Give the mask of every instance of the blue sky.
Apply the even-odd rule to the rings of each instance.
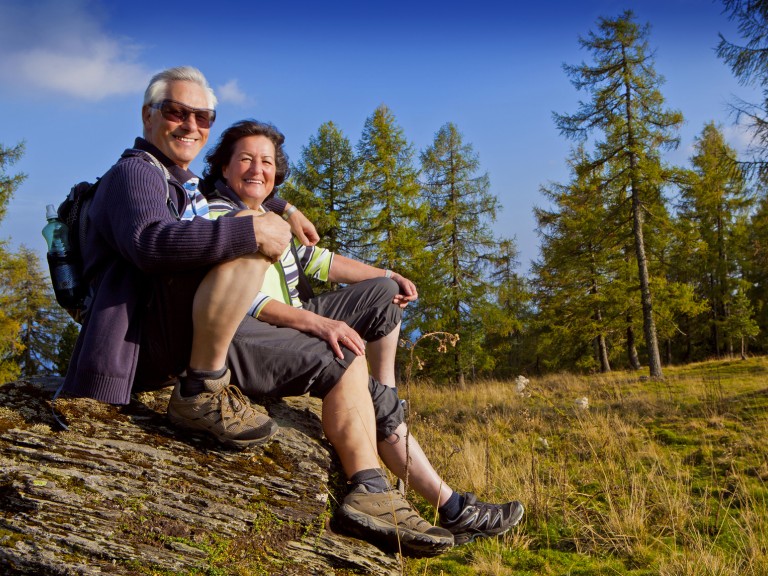
[[[595,28],[598,17],[614,17],[631,8],[640,22],[651,24],[650,47],[655,50],[656,68],[666,79],[662,91],[670,108],[681,110],[686,120],[679,149],[669,154],[669,162],[685,164],[706,121],[720,123],[730,144],[743,151],[748,136],[732,122],[727,105],[733,95],[756,101],[754,90],[739,86],[714,52],[719,33],[737,40],[735,25],[722,14],[722,3],[708,0],[588,0],[521,2],[485,1],[298,2],[107,2],[99,0],[0,0],[0,143],[8,147],[26,141],[26,156],[10,170],[29,175],[13,199],[0,229],[0,238],[44,252],[45,246],[41,234],[46,204],[59,202],[73,183],[102,175],[140,132],[140,103],[149,76],[164,68],[188,63],[204,71],[221,100],[210,144],[227,125],[246,116],[274,122],[287,136],[287,150],[293,161],[321,124],[332,119],[355,144],[367,119],[379,104],[387,104],[417,152],[428,146],[441,126],[452,121],[473,146],[503,208],[493,228],[500,237],[516,237],[523,273],[539,252],[532,207],[543,204],[539,186],[568,180],[565,160],[572,144],[557,133],[551,114],[575,112],[581,95],[571,86],[561,66],[590,60],[577,41]],[[191,167],[199,172],[203,167],[199,160]]]

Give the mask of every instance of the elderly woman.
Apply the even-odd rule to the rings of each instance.
[[[235,383],[248,395],[286,396],[307,393],[323,398],[323,425],[326,435],[336,449],[353,488],[337,512],[342,527],[375,542],[379,532],[369,534],[370,526],[391,521],[392,504],[411,515],[410,505],[388,486],[384,472],[378,467],[377,454],[398,477],[405,478],[406,460],[410,456],[409,478],[414,489],[440,510],[441,525],[451,532],[431,527],[419,518],[411,530],[422,535],[415,541],[413,555],[437,554],[444,549],[444,534],[451,534],[458,545],[478,537],[503,533],[520,520],[524,509],[518,501],[496,506],[478,501],[472,493],[461,494],[450,489],[433,468],[412,435],[406,448],[404,439],[408,431],[394,385],[394,359],[402,309],[418,295],[413,283],[399,274],[373,267],[316,247],[305,247],[296,241],[268,271],[260,293],[230,346],[228,361]],[[284,136],[272,125],[246,120],[225,130],[216,146],[207,154],[203,185],[213,217],[245,210],[264,210],[262,203],[288,175],[288,160],[283,148]],[[345,288],[302,300],[299,287],[304,273],[321,280],[349,284]],[[370,448],[368,469],[351,464],[348,454],[364,452]],[[328,404],[343,383],[355,391],[330,408]],[[363,427],[350,436],[354,424]],[[373,377],[368,374],[366,350]],[[365,414],[376,423],[360,419]]]

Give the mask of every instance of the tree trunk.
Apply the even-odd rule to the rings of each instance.
[[[639,200],[637,193],[633,191],[633,221],[636,253],[641,292],[641,299],[643,315],[643,324],[648,353],[649,369],[651,378],[662,380],[663,376],[655,323],[653,316],[649,276],[645,251],[643,229],[643,208]]]
[[[634,331],[631,325],[631,315],[627,315],[627,350],[630,370],[639,370],[641,367],[635,341]]]
[[[606,340],[604,334],[601,332],[595,339],[596,352],[600,363],[600,369],[601,373],[607,373],[611,371],[610,363],[608,356]],[[596,275],[595,269],[592,269],[593,279],[590,293],[594,295],[598,295],[598,287],[597,283],[594,279]],[[600,308],[596,307],[594,318],[598,325],[598,326],[602,326],[602,314]],[[592,260],[594,265],[594,254]]]
[[[663,377],[655,324],[652,307],[652,301],[643,230],[644,216],[644,209],[640,196],[638,172],[638,161],[635,150],[634,121],[631,103],[632,90],[627,77],[625,81],[625,111],[626,115],[630,166],[629,171],[633,218],[633,234],[640,285],[644,332],[648,354],[650,377],[656,379],[662,379]]]
[[[746,338],[742,336],[741,339],[741,360],[746,360]]]
[[[459,369],[457,380],[458,387],[463,390],[466,386],[465,376],[463,370]]]
[[[608,355],[606,340],[603,334],[599,334],[595,340],[597,351],[598,357],[600,364],[600,369],[601,373],[607,373],[611,372],[610,362]]]

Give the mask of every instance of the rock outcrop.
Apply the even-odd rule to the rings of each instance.
[[[0,385],[0,575],[159,575],[182,574],[386,575],[402,573],[398,558],[356,539],[335,533],[328,522],[335,503],[332,495],[340,477],[328,443],[322,439],[318,402],[303,396],[268,405],[269,412],[282,428],[273,442],[241,453],[224,449],[205,437],[183,434],[169,425],[164,415],[170,389],[138,395],[129,406],[115,407],[84,399],[58,399],[55,410],[65,418],[70,428],[65,432],[56,424],[51,411],[52,390],[58,383],[57,378]]]

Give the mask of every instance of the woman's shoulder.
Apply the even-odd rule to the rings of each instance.
[[[215,219],[226,214],[239,209],[239,206],[230,199],[217,194],[213,194],[211,195],[206,195],[206,199],[208,203],[210,219]]]

